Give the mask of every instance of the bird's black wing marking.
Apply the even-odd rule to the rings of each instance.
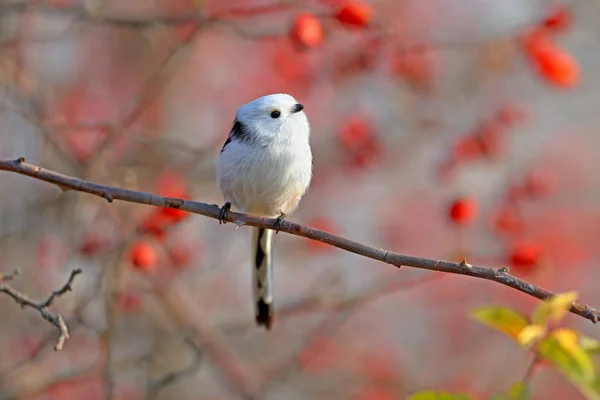
[[[243,124],[236,118],[234,121],[228,137],[221,150],[221,154],[226,146],[233,140],[237,140],[243,142],[249,142],[252,138],[247,127]]]

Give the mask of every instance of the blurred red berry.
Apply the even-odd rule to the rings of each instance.
[[[467,136],[464,136],[458,139],[453,148],[452,156],[455,161],[466,161],[474,159],[480,157],[483,153],[483,145],[479,139],[471,135]]]
[[[172,172],[165,172],[160,175],[156,183],[156,189],[159,196],[183,199],[187,199],[190,197],[185,182],[184,177],[180,174]],[[190,216],[190,213],[176,208],[164,207],[160,211],[174,223],[179,222],[189,216]]]
[[[290,34],[291,39],[296,43],[308,48],[317,46],[321,44],[323,37],[323,29],[320,20],[315,15],[307,13],[299,14],[294,21]]]
[[[551,31],[557,32],[564,31],[568,30],[572,26],[573,18],[571,11],[567,9],[565,5],[554,5],[550,12],[546,17],[543,22],[544,27]]]
[[[169,218],[173,223],[175,223],[179,222],[188,217],[191,215],[190,213],[180,209],[176,208],[169,207],[165,207],[161,209],[163,214]]]
[[[476,218],[478,210],[477,204],[475,200],[470,198],[459,198],[454,201],[450,206],[449,213],[450,218],[455,224],[462,225],[472,222]]]
[[[433,75],[431,49],[430,45],[422,45],[418,46],[413,46],[406,48],[402,48],[393,55],[390,60],[392,73],[400,77],[409,84],[419,87],[424,88],[430,87],[433,81]]]
[[[108,247],[109,241],[107,237],[98,233],[94,232],[89,232],[83,235],[83,240],[80,246],[80,251],[87,255],[92,255],[102,251]]]
[[[375,161],[381,153],[381,146],[373,128],[371,123],[363,116],[359,115],[347,118],[344,123],[339,127],[338,138],[342,146],[349,155],[354,165],[359,167],[363,167],[367,166]]]
[[[342,6],[335,18],[340,22],[345,25],[361,28],[366,27],[371,22],[373,15],[373,10],[371,5],[367,3],[358,1],[356,2],[349,2]]]
[[[515,244],[510,253],[510,260],[511,264],[514,268],[524,272],[529,272],[536,267],[543,253],[543,247],[539,244],[535,242],[526,241],[522,241]]]
[[[550,36],[549,34],[539,30],[533,30],[526,33],[522,41],[525,52],[531,62],[536,69],[538,73],[550,83],[556,86],[566,88],[572,88],[580,81],[580,68],[578,62],[566,51],[558,46]]]
[[[172,220],[171,217],[162,212],[161,209],[157,209],[157,211],[153,212],[144,219],[138,228],[138,232],[142,234],[148,234],[161,241],[166,239],[166,231],[168,226],[172,224]]]
[[[154,270],[157,264],[158,259],[158,255],[156,249],[147,242],[138,242],[131,247],[130,252],[130,261],[135,268],[146,272],[150,272]]]

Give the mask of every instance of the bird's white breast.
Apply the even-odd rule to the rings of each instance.
[[[289,214],[296,208],[300,199],[308,187],[312,176],[312,157],[308,140],[299,138],[285,144],[253,145],[239,141],[229,143],[221,154],[218,161],[218,183],[226,201],[232,202],[233,207],[243,212],[268,216],[278,216],[281,212]]]

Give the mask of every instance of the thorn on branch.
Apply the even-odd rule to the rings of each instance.
[[[507,267],[501,267],[496,270],[498,273],[503,274],[509,273],[509,268]]]
[[[463,257],[459,264],[460,267],[463,268],[468,268],[468,269],[472,268],[472,265],[468,263],[467,262],[466,257]]]
[[[70,338],[67,326],[63,318],[60,314],[54,314],[47,310],[53,303],[56,298],[61,296],[67,292],[72,291],[72,284],[76,276],[83,272],[80,268],[72,270],[69,278],[63,287],[58,290],[53,291],[51,295],[43,302],[36,302],[32,300],[26,295],[5,284],[0,284],[0,291],[7,294],[23,308],[29,307],[37,310],[43,318],[56,327],[59,331],[59,339],[54,347],[55,351],[61,351],[66,340]],[[2,276],[2,281],[6,280],[6,276]],[[11,279],[15,277],[15,273],[13,273]]]
[[[26,158],[24,157],[20,157],[17,160],[16,159],[17,163],[21,164],[26,162]]]

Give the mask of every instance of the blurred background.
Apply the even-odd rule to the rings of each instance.
[[[264,94],[287,92],[303,103],[311,124],[315,174],[311,188],[290,219],[377,247],[427,258],[458,260],[465,255],[471,264],[511,268],[512,274],[554,291],[577,290],[583,303],[600,305],[597,289],[600,227],[598,50],[600,5],[596,2],[457,0],[302,1],[250,0],[1,0],[0,5],[0,158],[24,157],[35,165],[94,182],[220,205],[223,201],[215,183],[215,162],[239,106]],[[493,282],[386,265],[300,237],[280,233],[275,239],[276,323],[271,333],[255,327],[251,297],[250,230],[180,211],[105,200],[6,172],[0,174],[0,273],[22,272],[10,285],[39,301],[64,284],[73,268],[84,270],[51,310],[63,314],[72,334],[61,353],[52,351],[58,332],[34,310],[20,308],[7,296],[0,296],[0,399],[402,399],[421,389],[463,391],[483,400],[524,378],[533,356],[502,335],[471,320],[468,313],[477,306],[501,302],[528,313],[538,301]],[[540,366],[531,377],[533,399],[580,399],[579,393],[554,370]],[[598,339],[600,335],[590,322],[570,314],[563,323]]]

